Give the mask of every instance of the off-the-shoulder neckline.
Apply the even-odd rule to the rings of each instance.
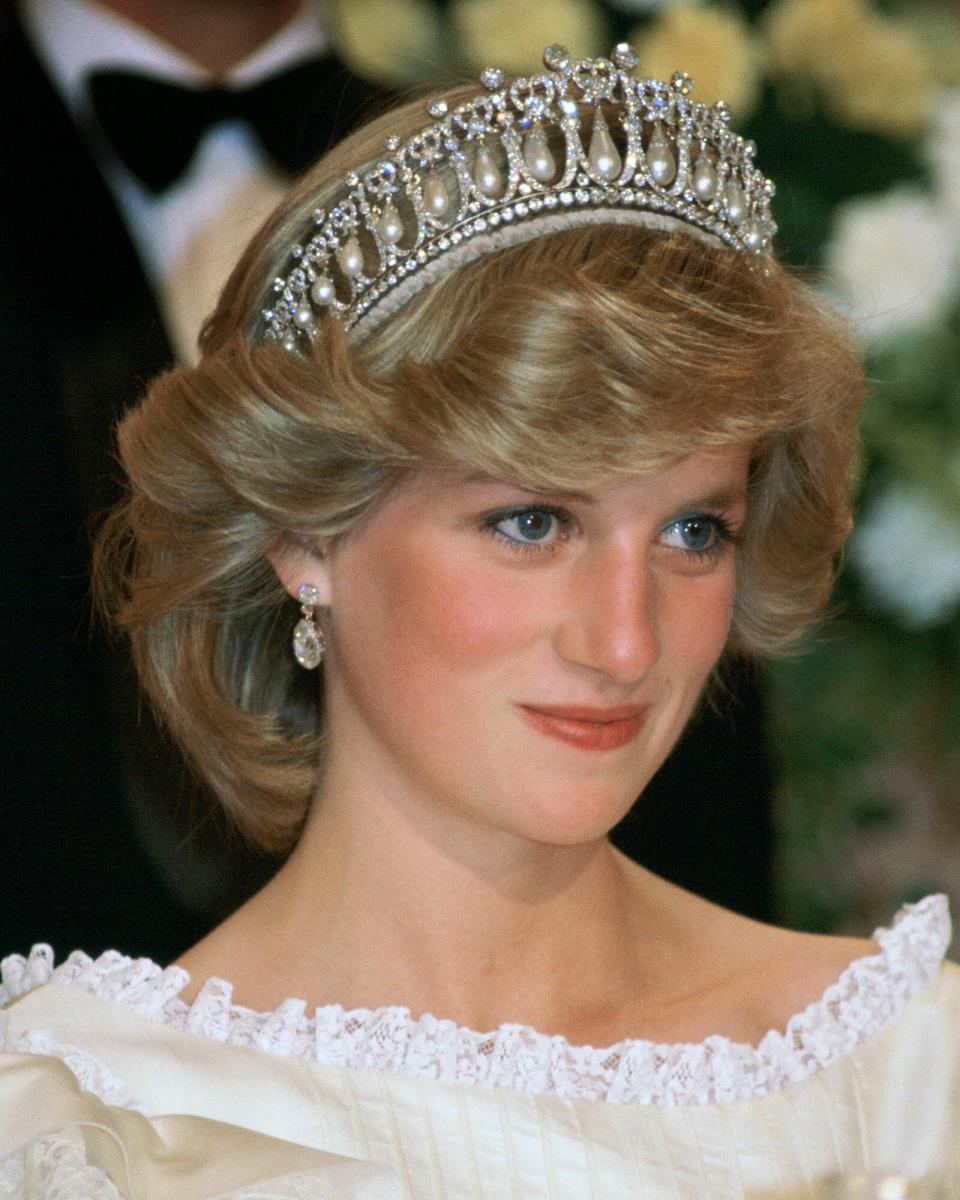
[[[180,997],[191,978],[186,970],[108,951],[95,959],[78,950],[56,967],[50,946],[36,945],[27,957],[12,955],[0,964],[0,1007],[45,983],[77,988],[188,1033],[327,1065],[623,1103],[700,1104],[768,1095],[837,1061],[887,1026],[941,966],[952,936],[946,897],[934,895],[900,909],[891,925],[874,931],[879,951],[853,960],[820,997],[790,1019],[783,1031],[771,1030],[754,1046],[716,1034],[698,1043],[657,1043],[633,1037],[603,1048],[571,1044],[566,1038],[508,1022],[485,1034],[429,1014],[416,1017],[404,1006],[346,1010],[339,1005],[324,1005],[308,1015],[305,1001],[287,998],[272,1012],[257,1012],[233,1003],[231,983],[215,977],[208,979],[189,1003]]]

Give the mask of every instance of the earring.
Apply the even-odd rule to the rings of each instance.
[[[319,594],[317,588],[310,584],[302,584],[298,591],[302,616],[294,628],[292,643],[293,653],[300,666],[311,670],[317,668],[323,660],[325,644],[322,632],[315,619],[315,609],[319,602]]]

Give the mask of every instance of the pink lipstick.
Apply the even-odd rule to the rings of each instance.
[[[532,727],[558,740],[585,750],[597,751],[618,749],[628,743],[641,731],[650,710],[645,706],[594,707],[584,706],[536,706],[521,704],[519,708],[525,719]]]

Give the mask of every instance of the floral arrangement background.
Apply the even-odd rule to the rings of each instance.
[[[763,169],[779,183],[774,208],[781,254],[806,271],[848,312],[865,349],[871,382],[857,502],[860,518],[838,585],[834,615],[805,654],[775,665],[770,678],[776,753],[780,759],[781,905],[783,919],[807,929],[868,932],[898,905],[933,890],[945,890],[960,913],[960,4],[939,0],[605,0],[332,0],[332,32],[341,53],[358,71],[396,88],[474,73],[488,64],[521,73],[538,69],[544,44],[559,41],[576,54],[606,54],[615,42],[628,39],[640,54],[639,74],[667,78],[680,66],[694,76],[696,99],[728,101],[737,130],[759,142]]]

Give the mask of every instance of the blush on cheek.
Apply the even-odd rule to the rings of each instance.
[[[708,594],[702,612],[702,629],[712,631],[713,637],[704,639],[704,657],[714,662],[722,652],[728,639],[731,625],[736,592],[735,579],[731,579]]]
[[[706,677],[722,653],[728,641],[736,590],[734,573],[732,569],[703,580],[698,588],[679,590],[661,609],[661,613],[669,613],[669,629],[661,630],[668,655],[676,665],[684,663],[692,670],[701,670]]]
[[[458,555],[455,542],[438,555],[434,544],[411,537],[392,541],[387,536],[360,540],[340,559],[336,575],[338,587],[332,597],[334,673],[328,678],[352,724],[357,715],[394,758],[418,772],[429,759],[431,772],[459,780],[480,728],[490,696],[491,677],[524,635],[518,624],[516,592],[505,586],[488,563]]]
[[[411,645],[428,645],[433,653],[451,661],[477,661],[523,644],[529,635],[538,606],[524,602],[522,592],[503,571],[449,557],[442,561],[432,553],[410,555],[409,550],[402,560],[391,564],[386,572],[380,563],[383,600],[392,616],[398,637],[409,639]]]
[[[397,735],[422,737],[425,727],[438,734],[453,720],[463,724],[487,681],[486,668],[495,666],[528,636],[523,619],[538,610],[536,605],[518,603],[518,591],[469,539],[448,539],[441,550],[435,537],[418,537],[416,514],[398,514],[399,520],[366,529],[364,536],[341,548],[332,603],[334,656],[343,687],[380,723],[388,723]]]

